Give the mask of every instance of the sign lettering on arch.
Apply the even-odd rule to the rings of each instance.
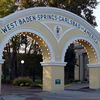
[[[97,40],[94,34],[89,32],[89,30],[88,30],[83,26],[79,23],[75,21],[74,20],[60,15],[50,14],[34,14],[36,15],[31,15],[20,18],[19,18],[16,20],[7,24],[0,29],[0,32],[4,33],[5,34],[6,34],[10,31],[17,27],[27,23],[31,23],[37,21],[49,21],[62,22],[66,24],[72,25],[73,26],[79,29],[83,32],[87,34],[85,35],[87,35],[94,40],[95,43],[97,43]],[[55,30],[56,31],[58,38],[60,34],[59,34],[61,30],[61,27],[57,26],[55,29]]]

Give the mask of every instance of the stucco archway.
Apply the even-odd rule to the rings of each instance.
[[[43,73],[44,77],[43,82],[43,89],[49,91],[65,90],[64,89],[64,65],[66,65],[66,63],[64,61],[64,55],[66,50],[70,44],[71,43],[75,41],[79,42],[79,43],[85,47],[89,55],[87,55],[91,58],[89,58],[90,62],[89,66],[90,72],[90,87],[96,88],[100,88],[100,80],[99,78],[100,74],[96,71],[99,71],[96,69],[100,69],[100,52],[99,54],[100,48],[100,42],[98,37],[100,37],[98,32],[88,23],[83,19],[76,15],[72,13],[61,9],[48,7],[38,7],[36,8],[32,8],[16,12],[8,16],[1,19],[0,20],[0,60],[1,64],[3,63],[2,56],[3,49],[5,45],[9,40],[10,38],[18,33],[23,32],[30,32],[35,34],[42,38],[47,45],[49,50],[50,50],[51,59],[49,60],[45,60],[45,62],[42,62],[44,72]],[[97,73],[97,74],[93,76],[94,73],[93,72],[94,68]],[[97,77],[95,79],[96,83],[92,82],[94,81],[93,77]],[[96,55],[96,56],[94,59],[93,57]],[[47,83],[45,82],[46,80],[47,82]],[[60,76],[59,74],[60,72]],[[49,84],[49,88],[48,86]]]
[[[70,71],[73,71],[69,69],[71,68],[68,68],[68,66],[65,67],[65,84],[71,81],[75,81],[88,82],[89,78],[89,70],[87,64],[97,64],[98,62],[98,58],[99,58],[97,54],[96,56],[97,52],[94,48],[96,48],[93,44],[89,44],[92,43],[88,40],[82,37],[76,37],[74,38],[70,38],[69,41],[67,41],[65,45],[66,45],[64,49],[62,50],[65,50],[61,53],[63,53],[62,56],[62,60],[65,61],[64,59],[66,59],[65,56],[66,58],[66,53],[68,48],[69,48],[71,44],[74,44],[74,51],[76,56],[75,57],[76,61],[76,65],[75,63],[73,74],[72,73],[71,75],[73,75],[73,77],[71,80],[70,76],[71,78],[70,74],[71,73]],[[73,62],[73,59],[72,60]]]
[[[62,59],[64,62],[64,57],[66,50],[70,45],[72,43],[76,42],[82,46],[83,46],[88,56],[89,62],[89,64],[95,64],[99,63],[100,59],[99,61],[99,53],[97,49],[95,48],[97,48],[95,44],[94,46],[94,43],[89,40],[88,39],[83,37],[78,37],[76,36],[71,38],[70,37],[69,41],[67,41],[63,50],[62,55]]]
[[[44,62],[49,62],[53,60],[50,58],[53,58],[54,60],[53,56],[54,57],[53,53],[50,52],[53,52],[51,45],[45,37],[46,36],[42,36],[41,33],[38,32],[30,29],[22,29],[17,31],[16,31],[6,37],[5,38],[0,46],[1,46],[0,50],[1,56],[1,60],[2,58],[3,54],[2,56],[3,52],[1,51],[3,51],[6,44],[7,43],[8,43],[11,38],[16,35],[20,33],[22,33],[26,32],[27,34],[31,34],[30,33],[35,35],[37,35],[33,38],[36,39],[39,44],[40,44],[42,49],[43,49],[43,52],[41,53],[45,54],[44,57]],[[43,47],[44,45],[44,49]],[[53,57],[51,57],[51,56],[52,56]]]

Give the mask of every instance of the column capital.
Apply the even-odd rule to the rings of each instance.
[[[100,64],[88,64],[86,65],[90,68],[100,68]]]
[[[63,67],[68,63],[66,62],[41,62],[41,65],[48,67],[46,66],[56,66],[61,67],[59,66]]]
[[[4,63],[4,59],[0,59],[0,64],[3,64]]]

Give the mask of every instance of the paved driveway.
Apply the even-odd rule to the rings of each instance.
[[[39,93],[42,92],[42,89],[36,88],[20,87],[17,87],[9,85],[2,85],[2,93],[0,97],[0,100],[43,100],[35,93]]]
[[[9,85],[5,86],[7,85],[3,86],[2,87],[2,95],[0,96],[0,100],[100,100],[100,90],[94,90],[86,88],[79,88],[79,85],[77,88],[76,84],[74,88],[71,87],[65,90],[66,91],[54,92],[44,92],[40,89],[30,88],[24,88],[14,87]]]

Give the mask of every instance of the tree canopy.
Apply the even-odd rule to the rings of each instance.
[[[11,13],[15,12],[16,10],[27,9],[25,8],[35,7],[44,6],[44,7],[48,6],[51,7],[55,7],[67,10],[72,12],[78,15],[83,18],[87,21],[93,26],[96,26],[97,24],[95,18],[95,16],[93,14],[93,9],[95,9],[98,3],[97,0],[0,0],[0,17],[3,17],[10,14]]]
[[[14,12],[17,8],[14,3],[15,3],[15,0],[0,0],[0,17],[3,17],[9,15],[9,14]]]

